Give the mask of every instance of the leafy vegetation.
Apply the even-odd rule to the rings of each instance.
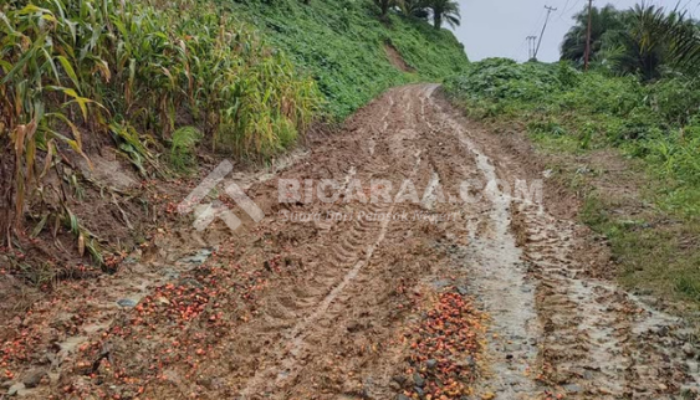
[[[681,12],[675,10],[668,13],[662,7],[638,5],[629,10],[620,11],[609,5],[601,9],[593,8],[591,12],[591,60],[599,67],[619,75],[636,74],[646,81],[655,80],[671,70],[691,71],[697,75],[697,66],[700,59],[700,39],[697,23]],[[562,60],[572,61],[578,67],[583,67],[588,23],[588,11],[584,10],[574,17],[575,24],[566,35],[562,44]]]
[[[436,29],[441,29],[443,22],[447,22],[451,27],[460,26],[461,18],[459,4],[453,0],[430,0],[426,2],[427,9],[430,10],[433,18],[433,22]]]
[[[580,217],[594,229],[608,237],[620,268],[620,278],[629,286],[652,291],[661,296],[688,299],[700,303],[700,256],[697,251],[700,228],[700,96],[700,30],[696,22],[677,10],[669,12],[660,7],[640,5],[624,12],[610,6],[592,9],[591,38],[591,72],[583,73],[588,15],[587,10],[575,16],[575,24],[563,39],[561,63],[548,65],[535,62],[520,64],[504,59],[494,59],[472,64],[466,74],[449,79],[445,86],[456,101],[464,105],[472,116],[498,124],[514,124],[524,127],[550,160],[587,160],[590,166],[578,167],[555,161],[553,167],[577,193],[585,193],[585,206]],[[629,158],[623,167],[608,159],[609,150]],[[609,162],[615,166],[614,178],[605,177]]]
[[[442,28],[443,22],[447,22],[451,27],[459,26],[461,20],[459,3],[454,0],[373,0],[375,5],[379,8],[381,17],[385,19],[391,8],[398,8],[404,15],[421,19],[427,19],[432,16],[434,27],[438,30]],[[306,4],[310,3],[307,0]]]
[[[597,60],[603,57],[601,53],[607,40],[607,35],[611,32],[622,30],[624,29],[624,24],[619,11],[613,5],[607,5],[601,8],[595,7],[591,8],[591,60]],[[588,9],[578,12],[574,17],[575,24],[567,33],[561,46],[561,58],[572,62],[578,67],[583,67],[584,63],[588,23]]]
[[[700,228],[700,82],[692,76],[676,74],[647,84],[635,75],[612,76],[603,68],[587,73],[582,73],[565,62],[554,64],[529,63],[521,64],[505,59],[491,59],[471,64],[466,74],[448,79],[444,86],[447,92],[475,118],[500,124],[515,124],[523,126],[544,151],[574,153],[582,156],[611,148],[630,158],[631,165],[641,164],[643,178],[624,184],[638,186],[640,199],[629,211],[620,196],[596,191],[589,193],[582,218],[591,226],[608,237],[622,269],[623,280],[633,286],[650,287],[662,294],[685,297],[700,301],[700,296],[687,294],[699,287],[698,256],[692,247]],[[573,184],[587,173],[573,170],[571,178]]]
[[[260,29],[275,47],[285,52],[298,67],[312,76],[318,83],[319,88],[326,98],[325,111],[334,118],[344,118],[390,87],[414,81],[437,81],[462,71],[468,62],[462,46],[451,33],[445,30],[437,30],[419,18],[404,15],[400,7],[393,6],[387,9],[386,18],[381,18],[381,10],[373,0],[359,0],[350,2],[343,0],[311,0],[308,5],[298,0],[278,0],[272,8],[261,0],[248,0],[241,3],[222,2],[222,6],[246,21]],[[388,44],[397,50],[414,73],[403,72],[391,65],[384,48]],[[425,11],[424,3],[403,2],[419,14]]]
[[[691,194],[700,184],[700,164],[698,158],[700,134],[700,82],[693,79],[672,78],[645,85],[634,76],[611,77],[599,72],[583,74],[564,63],[551,65],[535,63],[518,64],[512,60],[492,59],[470,65],[469,74],[449,79],[445,87],[453,95],[469,103],[469,113],[479,118],[492,117],[526,121],[530,133],[575,141],[577,151],[616,146],[630,156],[640,158],[648,162],[654,172],[669,183],[675,183],[670,192]],[[681,209],[691,215],[700,214],[700,210],[685,201],[675,202],[670,196],[667,205]]]
[[[84,193],[78,172],[70,161],[76,153],[90,165],[90,151],[111,141],[121,156],[145,178],[189,171],[196,165],[197,146],[208,146],[211,150],[246,159],[264,160],[292,146],[314,118],[343,118],[388,87],[420,79],[437,79],[460,70],[467,62],[463,49],[450,32],[433,29],[427,22],[400,13],[399,3],[389,2],[384,18],[377,18],[372,0],[347,1],[254,0],[242,2],[213,0],[142,1],[97,0],[11,0],[0,5],[0,178],[0,243],[13,247],[13,237],[22,236],[25,211],[38,221],[32,236],[36,237],[53,225],[53,235],[63,225],[75,235],[80,255],[87,251],[99,265],[102,259],[95,235],[86,229],[70,206],[70,197],[79,200]],[[391,65],[386,53],[387,45],[399,51],[413,70],[409,74]],[[74,194],[42,179],[51,172],[70,185]]]
[[[202,133],[194,127],[190,126],[185,126],[173,132],[172,139],[170,146],[170,164],[179,171],[185,172],[196,165],[195,156],[197,144],[202,140]]]
[[[273,51],[259,38],[230,14],[185,1],[178,4],[186,13],[158,9],[144,4],[106,0],[38,1],[32,3],[17,1],[5,4],[0,15],[1,95],[0,146],[2,150],[3,190],[5,205],[14,204],[14,225],[19,226],[29,186],[43,191],[41,178],[64,159],[66,150],[77,152],[90,162],[83,150],[83,143],[89,134],[91,141],[100,140],[94,136],[111,137],[124,156],[144,175],[148,173],[143,163],[151,164],[153,172],[159,170],[155,165],[158,144],[170,140],[180,120],[197,126],[207,134],[208,142],[214,149],[224,149],[240,156],[264,157],[284,149],[310,121],[321,100],[313,80],[299,74],[283,55]],[[2,222],[4,237],[9,237],[11,211],[5,211]],[[55,219],[71,219],[71,210],[58,210]],[[76,221],[71,221],[71,229],[82,235]],[[46,154],[40,162],[39,153]]]

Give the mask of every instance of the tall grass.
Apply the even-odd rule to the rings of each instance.
[[[308,123],[319,106],[320,97],[312,79],[299,75],[284,55],[273,51],[235,17],[205,2],[184,0],[152,5],[142,2],[111,0],[36,0],[7,2],[0,7],[0,146],[2,152],[0,190],[6,207],[14,203],[14,210],[0,214],[4,240],[9,238],[10,219],[17,225],[21,222],[28,187],[41,186],[41,177],[70,150],[90,159],[83,152],[86,135],[110,135],[124,155],[145,175],[150,170],[142,164],[156,162],[152,152],[155,146],[168,140],[181,125],[193,125],[205,133],[205,143],[240,157],[268,157],[292,143]]]

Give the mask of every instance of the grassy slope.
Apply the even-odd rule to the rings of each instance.
[[[439,81],[443,78],[463,70],[469,62],[462,46],[448,30],[437,31],[424,22],[404,18],[397,15],[391,15],[387,23],[381,23],[369,0],[311,0],[310,5],[304,5],[301,0],[277,0],[272,7],[252,0],[246,3],[224,3],[237,15],[260,29],[269,41],[288,55],[296,65],[313,76],[317,81],[321,90],[328,100],[326,110],[334,117],[342,119],[389,87],[417,80]],[[409,66],[415,69],[415,73],[401,72],[390,64],[384,49],[384,43],[391,43],[401,54]]]
[[[488,60],[470,65],[470,72],[446,82],[447,91],[474,117],[493,124],[525,126],[530,136],[547,158],[554,160],[588,160],[590,171],[581,170],[581,165],[565,164],[551,165],[576,192],[585,193],[585,207],[580,217],[595,230],[606,235],[620,267],[618,272],[621,281],[629,287],[649,290],[664,298],[689,300],[700,305],[700,254],[697,250],[700,231],[700,116],[697,106],[697,90],[688,82],[667,80],[644,86],[633,77],[611,78],[595,72],[583,75],[564,65],[529,64],[521,65],[502,60]],[[629,160],[611,167],[599,157],[612,151]]]

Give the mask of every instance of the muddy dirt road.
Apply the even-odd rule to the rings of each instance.
[[[545,195],[542,202],[517,200],[496,190],[482,191],[476,183],[465,190],[463,182],[501,182],[501,189],[523,179],[529,191],[542,175],[526,160],[501,145],[498,138],[463,118],[442,98],[437,85],[413,85],[390,90],[351,118],[342,134],[320,140],[318,144],[265,172],[230,176],[260,207],[267,217],[257,224],[230,201],[231,210],[243,220],[243,226],[233,233],[219,220],[200,233],[187,222],[161,233],[151,247],[133,254],[126,269],[99,285],[128,298],[116,307],[104,290],[93,290],[93,313],[74,324],[71,333],[62,333],[28,371],[47,371],[37,387],[15,386],[12,393],[32,398],[247,399],[653,399],[696,398],[698,366],[693,333],[680,321],[652,309],[611,282],[595,278],[589,265],[595,254],[605,252],[604,245],[591,245],[587,229],[548,213],[557,195]],[[291,192],[280,202],[280,180],[335,181],[320,191],[332,199],[319,200],[318,195],[297,197]]]

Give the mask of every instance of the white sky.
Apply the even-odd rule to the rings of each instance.
[[[546,15],[545,4],[559,9],[552,13],[543,39],[538,57],[540,61],[550,62],[559,60],[559,47],[564,35],[573,23],[572,16],[583,9],[589,0],[459,0],[463,22],[455,31],[458,38],[464,44],[470,60],[475,61],[490,57],[507,57],[522,61],[526,61],[528,53],[526,37],[530,35],[539,37]],[[594,5],[601,6],[612,4],[619,9],[627,9],[642,1],[632,0],[594,0]],[[700,0],[680,0],[681,8],[687,10],[693,17],[700,18]],[[646,0],[647,4],[653,4],[672,9],[678,4],[678,0]]]

